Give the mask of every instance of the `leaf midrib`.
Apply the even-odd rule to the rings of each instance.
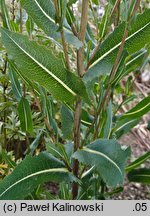
[[[125,117],[137,114],[137,113],[141,112],[145,109],[150,106],[150,102],[141,108],[135,111],[131,112],[129,112],[123,115],[123,117]]]
[[[13,83],[14,84],[18,94],[21,99],[22,96],[15,81],[13,71],[11,76]],[[10,71],[10,73],[11,73],[11,72]]]
[[[127,125],[135,121],[135,119],[134,119],[132,120],[131,120],[125,123],[116,129],[115,130],[116,133],[118,131]]]
[[[28,128],[28,120],[25,106],[26,101],[22,101],[23,108],[25,116],[25,129],[27,132]]]
[[[0,195],[1,198],[7,191],[8,193],[8,190],[12,189],[12,188],[21,182],[33,177],[41,174],[55,172],[56,173],[57,171],[57,173],[61,172],[68,173],[68,170],[65,168],[55,168],[51,169],[48,169],[36,172],[29,175],[21,179],[14,183],[9,187],[2,193]]]
[[[56,21],[52,19],[43,9],[37,1],[38,0],[34,0],[37,5],[44,15],[52,22],[57,26],[59,27],[59,25],[55,22]],[[65,27],[64,28],[65,30],[71,33],[71,31]],[[52,0],[51,2],[53,3]]]
[[[76,96],[76,93],[71,90],[73,89],[71,89],[64,83],[55,75],[50,71],[42,64],[40,63],[27,52],[25,52],[27,51],[23,49],[13,38],[9,36],[10,35],[5,32],[7,31],[3,31],[15,44],[18,48],[22,51],[30,58],[44,70],[51,76],[60,84],[68,91],[74,96]]]
[[[119,167],[113,160],[103,153],[97,151],[84,147],[83,150],[84,151],[94,154],[98,155],[106,159],[115,166],[120,173],[123,178],[123,175],[121,169]]]
[[[114,47],[104,54],[94,62],[92,62],[94,63],[90,65],[89,69],[93,67],[95,65],[100,61],[103,59],[112,52],[116,49],[121,45],[121,42],[118,43],[118,44],[114,46]],[[146,25],[143,25],[145,26],[141,28],[126,38],[125,42],[129,40],[131,38],[137,34],[141,31],[143,31],[143,29],[147,27],[150,23],[149,21]]]

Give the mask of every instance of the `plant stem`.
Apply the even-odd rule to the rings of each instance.
[[[70,65],[68,53],[67,46],[65,39],[64,32],[63,28],[62,27],[61,33],[61,37],[63,49],[65,58],[66,64],[67,69],[70,70]]]
[[[68,55],[67,44],[65,40],[64,29],[63,31],[63,26],[61,26],[61,28],[60,32],[62,44],[64,53],[66,66],[68,70],[70,70],[70,66],[69,57]],[[61,24],[60,13],[61,8],[59,6],[58,0],[54,0],[55,12],[56,17],[56,21],[59,25]]]
[[[80,145],[80,126],[81,116],[82,100],[79,98],[77,98],[75,107],[74,120],[74,149],[75,151],[79,149]],[[82,41],[84,43],[88,18],[88,13],[89,1],[87,0],[83,0],[82,3],[82,12],[81,17],[80,30],[78,34],[78,39]],[[77,67],[78,75],[80,78],[83,77],[84,73],[85,73],[84,66],[84,47],[81,47],[77,52]],[[74,160],[73,168],[73,172],[76,177],[78,177],[79,173],[79,162],[78,160]],[[72,196],[74,200],[77,196],[78,192],[78,184],[74,182],[72,186]]]
[[[134,16],[140,5],[141,0],[136,0],[136,1],[133,12],[132,11],[131,18]]]
[[[11,5],[12,3],[12,19],[14,22],[15,18],[15,0],[12,0]]]
[[[94,50],[91,56],[90,57],[90,58],[87,65],[85,69],[86,72],[90,66],[91,65],[96,53],[97,53],[98,50],[100,46],[101,41],[99,41],[95,48],[94,49]]]
[[[98,116],[103,109],[105,105],[107,105],[108,102],[110,97],[111,91],[111,82],[113,81],[116,71],[120,58],[122,53],[126,38],[127,38],[128,32],[127,28],[126,27],[124,33],[121,43],[117,56],[116,60],[110,75],[108,86],[106,92],[102,101],[98,110],[97,115]],[[98,133],[98,129],[100,125],[100,119],[96,127],[96,129],[94,135],[94,140],[97,137]]]
[[[116,0],[115,4],[110,16],[110,20],[111,20],[114,14],[117,10],[119,5],[120,5],[121,0]]]
[[[2,149],[6,149],[7,145],[6,141],[7,143],[7,129],[5,128],[6,124],[7,114],[6,110],[4,110],[3,122],[4,124],[3,128],[4,142],[2,144]],[[6,92],[7,88],[7,86],[4,82],[3,87],[3,98],[4,102],[7,102]],[[4,69],[2,70],[2,74],[5,76],[7,68],[8,63],[7,60],[7,55],[6,53],[6,57],[4,65]]]
[[[86,141],[87,136],[88,137],[92,130],[94,126],[101,111],[107,100],[107,98],[110,92],[111,82],[115,74],[118,63],[121,56],[125,41],[128,33],[127,29],[125,29],[123,38],[120,46],[116,60],[110,76],[108,87],[105,94],[103,99],[100,105],[98,110],[95,115],[94,119],[90,127],[85,136],[85,140],[84,138],[82,146],[83,145],[84,145]],[[97,133],[97,127],[96,130],[94,134],[94,138],[96,137]]]
[[[81,40],[84,44],[84,42],[86,31],[87,26],[88,12],[89,3],[88,0],[83,0],[82,3],[82,13],[81,17],[80,30],[78,34],[78,36],[79,40]],[[84,59],[84,46],[82,46],[77,52],[77,61],[78,75],[81,77],[83,77],[84,73],[85,73],[84,64],[83,65]]]
[[[127,28],[131,21],[131,19],[135,14],[140,4],[140,0],[138,0],[136,3],[133,11],[132,14],[127,22],[125,31],[124,32],[124,33],[120,47],[118,53],[114,66],[110,75],[110,77],[107,89],[103,99],[97,112],[95,115],[94,119],[90,127],[87,131],[85,137],[85,139],[83,140],[82,147],[85,143],[87,138],[93,129],[99,115],[105,105],[107,105],[108,102],[111,94],[110,90],[111,86],[111,83],[115,75],[116,70],[119,60],[121,56],[126,39],[128,34],[128,30]],[[98,137],[97,136],[98,130],[100,123],[101,122],[99,122],[96,129],[94,134],[94,138]],[[93,54],[96,54],[96,50],[95,53]]]

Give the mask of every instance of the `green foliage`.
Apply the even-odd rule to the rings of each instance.
[[[5,199],[3,200],[11,199],[15,200],[16,199],[22,199],[26,197],[30,193],[40,184],[43,182],[52,181],[60,182],[69,180],[69,173],[66,168],[65,168],[63,163],[58,160],[51,155],[43,152],[37,156],[34,157],[28,156],[20,163],[10,176],[6,177],[0,184],[0,200]]]
[[[55,39],[60,39],[60,33],[57,31],[59,26],[55,22],[55,11],[53,2],[48,0],[44,1],[40,0],[21,0],[22,7],[23,7],[32,18],[37,25],[50,37],[54,38]],[[65,37],[68,42],[78,48],[80,48],[82,45],[81,41],[78,40],[77,37],[75,37],[69,28],[64,26],[65,32]],[[64,8],[63,10],[63,17],[64,15]],[[42,20],[41,18],[42,16]]]
[[[98,51],[93,59],[88,72],[85,77],[86,80],[90,80],[101,75],[108,74],[110,73],[116,58],[121,41],[126,27],[126,23],[124,22],[123,22],[109,35],[99,47]],[[147,9],[143,14],[139,14],[134,22],[131,24],[128,36],[125,43],[124,49],[126,49],[128,53],[129,54],[133,54],[133,53],[138,51],[146,45],[150,43],[150,38],[149,34],[150,30],[150,18],[149,13],[150,15],[150,10]]]
[[[147,160],[150,158],[150,151],[146,153],[131,163],[126,167],[126,171],[128,172],[138,167],[142,164]]]
[[[63,105],[61,109],[61,113],[62,127],[62,131],[64,139],[71,139],[72,135],[71,132],[72,134],[73,124],[73,115],[71,111],[67,107]]]
[[[141,169],[137,169],[133,170],[128,173],[128,177],[129,181],[133,182],[137,182],[146,184],[150,184],[150,169],[142,168]]]
[[[23,95],[22,90],[20,84],[20,83],[16,74],[16,73],[12,67],[10,65],[9,70],[9,75],[12,87],[13,94],[14,94],[16,99],[18,100],[16,101],[20,101]]]
[[[20,120],[21,124],[21,128],[23,132],[27,132],[31,133],[33,132],[33,128],[32,115],[30,107],[28,100],[27,100],[23,97],[22,97],[19,103],[18,110]]]
[[[2,40],[8,51],[13,57],[18,67],[25,76],[29,79],[37,82],[51,92],[55,98],[68,102],[73,102],[74,99],[79,93],[87,99],[85,87],[82,81],[77,78],[74,74],[66,70],[64,67],[62,60],[58,59],[47,49],[43,46],[39,46],[37,43],[29,41],[26,37],[16,33],[7,30],[5,28],[1,29],[2,36]],[[19,57],[22,56],[22,58]],[[28,68],[28,70],[25,69]]]
[[[149,96],[145,98],[140,102],[133,108],[123,115],[120,119],[120,120],[127,119],[127,118],[130,119],[134,119],[138,118],[142,116],[148,112],[149,112],[150,108],[150,96]]]
[[[88,145],[82,149],[74,153],[73,157],[77,159],[81,162],[85,164],[89,164],[91,166],[95,166],[96,169],[102,178],[104,182],[110,186],[117,186],[117,184],[121,184],[123,183],[124,169],[125,162],[129,156],[130,154],[130,149],[122,150],[119,144],[114,140],[98,140]]]

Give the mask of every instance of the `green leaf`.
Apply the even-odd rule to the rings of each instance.
[[[70,26],[75,22],[75,18],[73,13],[69,6],[67,6],[66,17],[67,21]]]
[[[3,27],[4,27],[11,30],[11,27],[10,18],[8,14],[8,11],[6,5],[5,0],[0,0],[1,13],[2,13]]]
[[[67,108],[64,104],[61,109],[61,113],[62,127],[63,138],[66,139],[70,139],[72,138],[73,122],[73,113],[68,109],[70,108]]]
[[[46,150],[57,158],[59,159],[63,159],[63,155],[60,151],[57,145],[56,144],[48,143],[46,145]]]
[[[126,71],[125,75],[122,76],[124,76],[137,69],[141,68],[141,65],[145,59],[148,55],[148,51],[145,49],[141,49],[141,50],[131,55],[128,59],[126,63]]]
[[[54,131],[57,136],[58,134],[59,129],[56,121],[55,120],[54,115],[55,115],[53,111],[53,102],[51,97],[49,96],[48,98],[46,91],[42,88],[40,89],[41,95],[41,101],[43,102],[42,104],[45,116],[47,117],[48,121],[48,122],[50,126]]]
[[[99,0],[92,0],[92,3],[96,4],[94,5],[99,5]]]
[[[91,65],[90,65],[88,73],[86,74],[84,79],[87,81],[91,79],[92,78],[97,77],[103,74],[109,74],[115,62],[118,51],[121,43],[126,25],[124,21],[113,31],[99,47],[99,48],[93,60]],[[126,39],[125,45],[124,47],[130,55],[131,54],[137,52],[147,44],[150,44],[150,9],[146,9],[143,14],[139,14],[134,22],[131,24],[128,36]]]
[[[128,173],[128,178],[130,182],[137,182],[146,184],[150,184],[150,169],[144,168],[140,168],[142,169],[138,169],[132,170],[132,171]]]
[[[109,0],[109,1],[113,6],[115,4],[117,0]]]
[[[10,64],[9,67],[9,77],[11,81],[12,90],[15,97],[18,101],[20,101],[23,95],[21,87],[17,76],[15,70],[14,72],[13,66],[12,68]]]
[[[113,86],[117,85],[124,75],[126,71],[126,67],[125,62],[126,58],[128,55],[128,53],[124,50],[122,53],[122,54],[118,63],[117,70],[116,68],[115,76],[112,82],[112,86]]]
[[[30,156],[26,156],[26,158],[17,166],[15,170],[0,183],[0,199],[3,200],[12,200],[23,199],[36,188],[39,184],[50,181],[59,182],[65,181],[69,181],[69,173],[67,169],[65,168],[63,163],[55,158],[51,155],[51,154],[43,152],[45,153],[41,153],[37,156],[32,157]]]
[[[116,138],[117,136],[117,139],[123,135],[128,132],[139,123],[140,119],[139,118],[137,119],[133,119],[125,118],[127,119],[119,120],[118,120],[114,129],[113,128],[113,133],[114,131]]]
[[[107,32],[108,24],[109,23],[110,11],[111,7],[110,4],[107,4],[105,7],[105,13],[103,17],[102,16],[102,20],[99,26],[99,37],[100,39],[104,38]]]
[[[150,151],[149,151],[143,155],[131,163],[126,167],[126,172],[129,172],[134,169],[138,167],[150,158]]]
[[[119,66],[117,71],[115,75],[115,77],[112,83],[116,85],[117,84],[118,84],[121,79],[129,74],[129,73],[141,68],[141,66],[145,59],[148,54],[147,50],[145,49],[141,49],[141,50],[133,54],[127,58],[127,61],[126,58],[128,55],[128,53],[127,52],[123,52],[122,55],[121,65]]]
[[[55,11],[53,1],[49,0],[44,0],[46,1],[40,0],[22,0],[20,1],[22,5],[22,6],[32,18],[37,25],[38,26],[49,36],[57,40],[58,39],[60,38],[60,32],[57,31],[59,26],[55,22]],[[72,34],[71,30],[66,27],[64,27],[64,32],[66,41],[71,44],[78,48],[79,48],[83,45],[81,41],[79,41],[77,37],[76,37]]]
[[[29,35],[31,35],[34,29],[34,24],[33,19],[29,16],[28,15],[28,20],[26,22],[26,29]]]
[[[117,184],[121,184],[123,183],[124,173],[125,162],[130,153],[129,149],[123,150],[119,144],[114,140],[109,140],[103,139],[105,140],[98,140],[88,145],[82,149],[74,153],[73,158],[79,159],[78,160],[83,163],[92,166],[90,167],[94,166],[102,178],[104,182],[110,186],[117,186]]]
[[[70,163],[68,155],[68,152],[66,150],[66,146],[62,144],[55,144],[47,143],[46,146],[47,151],[59,159],[60,159],[67,162],[69,165]]]
[[[108,105],[106,110],[107,114],[106,121],[104,125],[104,137],[105,139],[109,139],[111,131],[112,125],[112,105],[111,100]]]
[[[35,91],[39,96],[40,94],[38,87],[36,82],[35,84],[34,82],[29,80],[17,67],[14,62],[8,59],[9,65],[11,65],[12,70],[14,70],[14,71],[18,76],[21,80],[22,79],[23,82],[29,87],[30,87],[35,90]]]
[[[25,76],[31,81],[35,81],[52,93],[55,98],[69,103],[74,101],[74,100],[78,93],[80,96],[84,96],[87,98],[86,90],[83,82],[76,76],[70,72],[65,69],[62,61],[54,56],[50,51],[43,46],[38,45],[36,42],[30,41],[26,38],[28,37],[7,30],[1,27],[2,40],[8,52],[12,56],[21,72]]]
[[[37,148],[39,144],[41,137],[43,133],[43,130],[41,130],[41,131],[37,136],[33,142],[31,143],[29,147],[31,155],[33,155],[34,152]]]
[[[4,161],[8,164],[10,168],[15,168],[16,164],[15,161],[12,160],[12,155],[11,155],[7,152],[3,150],[2,153],[2,157]]]
[[[15,103],[10,101],[6,102],[4,102],[0,103],[0,112],[1,112],[8,108],[13,106],[14,104],[15,106]]]
[[[149,96],[145,98],[140,102],[133,108],[126,113],[122,116],[121,115],[120,120],[127,119],[125,118],[131,119],[133,120],[141,117],[145,114],[150,111],[150,96]]]
[[[58,0],[59,2],[60,9],[61,13],[60,18],[60,27],[63,27],[64,20],[66,15],[67,7],[67,0],[63,0],[62,2],[62,0]]]
[[[33,126],[32,115],[30,107],[28,100],[23,97],[22,97],[19,103],[18,108],[19,117],[21,125],[21,128],[23,132],[27,132],[32,133],[33,131]]]

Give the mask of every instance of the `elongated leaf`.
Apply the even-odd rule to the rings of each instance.
[[[20,1],[22,6],[33,19],[37,25],[45,31],[49,36],[54,37],[54,38],[59,36],[59,34],[57,32],[58,27],[55,23],[55,12],[54,5],[52,0],[44,0],[46,1],[38,0],[22,0]]]
[[[106,121],[104,127],[104,137],[105,139],[109,139],[112,125],[112,105],[111,101],[110,101],[107,108],[106,113],[107,111],[107,116]]]
[[[129,181],[133,182],[137,182],[146,184],[150,184],[150,169],[142,168],[141,169],[137,169],[133,170],[132,171],[128,173],[128,177]]]
[[[18,101],[20,101],[23,95],[21,87],[17,76],[15,71],[14,70],[10,65],[9,68],[9,76],[11,81],[12,89],[13,93]]]
[[[54,5],[52,0],[21,0],[21,2],[22,6],[33,19],[36,24],[49,36],[55,39],[59,39],[60,37],[60,33],[57,31],[59,26],[55,24],[55,12]],[[78,48],[80,48],[83,44],[78,39],[78,38],[73,35],[69,28],[64,27],[66,41]]]
[[[149,159],[150,159],[150,151],[146,153],[131,163],[126,167],[126,172],[128,172],[138,167],[142,164]]]
[[[39,89],[37,83],[35,83],[29,80],[17,67],[13,61],[9,60],[9,64],[11,67],[13,71],[14,69],[14,71],[23,82],[29,87],[30,87],[35,90],[35,91],[39,96],[40,94]]]
[[[87,74],[85,76],[85,80],[88,80],[92,78],[97,77],[100,75],[105,74],[109,74],[112,68],[115,61],[122,38],[124,33],[125,27],[125,22],[123,22],[115,29],[113,33],[110,34],[104,42],[100,45],[98,50],[95,56]],[[138,51],[145,46],[145,45],[150,43],[150,9],[146,9],[144,13],[143,14],[139,14],[136,19],[131,25],[129,33],[124,46],[128,53],[131,54]]]
[[[82,81],[76,76],[72,73],[68,71],[64,68],[62,60],[56,58],[49,50],[42,46],[41,46],[34,42],[29,41],[26,36],[21,35],[7,30],[3,28],[1,29],[2,35],[2,40],[9,54],[11,54],[21,72],[25,76],[29,79],[37,82],[48,90],[52,93],[54,97],[63,101],[69,102],[73,102],[77,94],[87,97],[85,87]]]
[[[42,129],[41,131],[37,136],[34,141],[33,141],[29,147],[31,155],[33,155],[34,152],[37,148],[39,144],[41,136],[42,136],[43,133]]]
[[[27,21],[26,22],[26,29],[29,35],[31,35],[34,29],[34,24],[33,19],[29,16]]]
[[[77,159],[81,162],[85,164],[89,164],[91,167],[95,166],[100,175],[106,183],[110,186],[117,186],[117,184],[121,184],[123,183],[124,171],[125,162],[130,153],[129,149],[123,150],[121,148],[119,144],[114,140],[98,140],[88,145],[82,149],[74,153],[73,157]]]
[[[113,81],[113,83],[117,84],[120,80],[131,72],[135,71],[136,69],[140,69],[145,59],[148,54],[147,50],[145,49],[141,49],[141,50],[131,55],[127,60],[126,62],[127,52],[126,55],[122,60],[123,60],[122,65],[124,65],[124,67],[118,68],[118,72],[117,70],[115,77]]]
[[[47,143],[46,145],[47,151],[59,159],[60,159],[67,162],[69,164],[70,164],[70,160],[69,162],[70,157],[68,157],[68,153],[66,149],[66,145],[60,144],[55,144]]]
[[[0,183],[0,198],[1,200],[5,200],[12,199],[12,200],[19,199],[23,199],[36,188],[39,184],[50,181],[60,182],[64,181],[69,180],[69,175],[68,171],[64,166],[64,164],[55,158],[50,154],[44,152],[39,155],[34,157],[28,156],[21,162],[13,172]]]
[[[5,0],[0,0],[1,13],[2,13],[3,26],[8,29],[11,29],[10,17],[9,17],[7,8],[5,2]]]
[[[138,124],[140,120],[139,118],[133,119],[125,118],[127,119],[120,120],[117,122],[115,128],[114,127],[113,132],[115,132],[115,134],[117,138],[117,139],[128,132]]]
[[[123,51],[120,59],[116,70],[114,80],[113,78],[112,84],[113,86],[117,84],[121,79],[125,73],[126,71],[126,69],[125,60],[128,55],[129,54],[125,51]]]
[[[105,7],[105,13],[103,17],[102,16],[102,20],[99,26],[99,37],[100,39],[104,38],[107,32],[108,24],[109,23],[110,11],[111,7],[110,4],[107,4]]]
[[[139,123],[141,117],[145,114],[150,111],[150,96],[149,96],[145,98],[140,102],[133,108],[126,113],[121,116],[118,120],[114,129],[113,130],[113,131],[117,137],[117,138],[121,137],[121,136],[129,131],[136,125]]]
[[[19,103],[18,109],[20,122],[21,124],[21,128],[23,132],[27,132],[31,133],[33,132],[33,128],[32,115],[30,107],[28,100],[27,100],[23,97],[22,97]]]
[[[55,144],[47,143],[46,146],[46,150],[57,158],[60,159],[64,158],[63,157],[63,154],[61,153],[59,149]]]
[[[67,0],[62,1],[60,0],[59,0],[60,12],[61,10],[60,19],[60,27],[63,27],[64,20],[66,15],[67,7]]]
[[[141,65],[145,59],[148,55],[148,51],[145,49],[141,49],[141,50],[131,55],[127,62],[126,63],[126,73],[125,75],[132,71],[133,71],[138,68],[138,70],[141,66]]]
[[[73,114],[64,104],[61,109],[61,113],[62,127],[62,131],[64,139],[70,139],[72,138],[73,122]]]
[[[43,105],[43,107],[44,113],[48,120],[48,122],[50,126],[54,131],[56,135],[58,135],[58,131],[59,129],[56,121],[55,120],[54,115],[55,115],[53,111],[52,97],[51,99],[51,97],[47,97],[47,94],[46,93],[43,89],[41,90],[42,94],[43,99],[42,97]]]
[[[149,96],[145,98],[140,102],[133,108],[123,115],[120,119],[121,120],[128,118],[129,119],[133,119],[131,120],[136,119],[142,117],[143,115],[150,111],[150,96]]]
[[[13,106],[14,104],[15,106],[15,103],[10,101],[6,102],[4,102],[0,103],[0,112],[1,112],[8,108]]]
[[[2,151],[2,156],[3,160],[7,163],[10,168],[15,168],[16,165],[15,161],[12,160],[12,155],[9,155],[11,154],[5,151]]]
[[[83,107],[82,112],[81,119],[81,123],[85,125],[86,126],[88,126],[92,124],[93,116],[90,115],[88,111],[86,111]]]

